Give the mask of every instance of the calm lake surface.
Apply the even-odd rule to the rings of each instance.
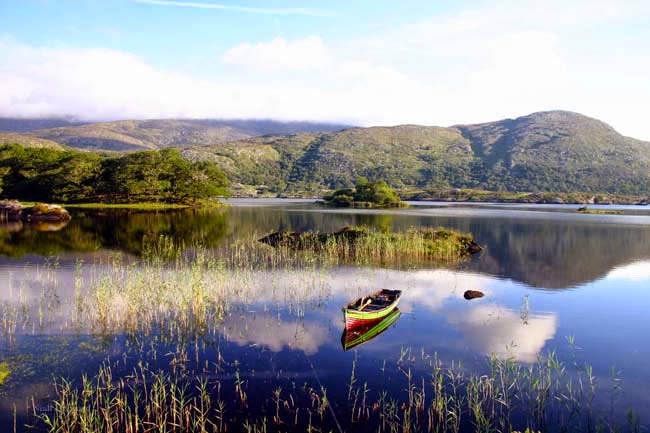
[[[594,206],[590,208],[623,211],[622,215],[586,215],[575,213],[578,206],[418,203],[406,210],[328,210],[303,200],[230,200],[231,207],[222,210],[157,212],[73,212],[73,220],[64,227],[0,225],[0,320],[19,318],[11,336],[5,322],[0,340],[0,360],[10,364],[12,373],[0,391],[0,432],[13,422],[14,409],[20,425],[30,422],[30,412],[50,413],[54,391],[50,383],[62,376],[78,382],[83,374],[94,375],[106,361],[114,366],[114,375],[127,374],[140,362],[164,366],[184,343],[188,369],[223,361],[232,368],[208,377],[224,384],[238,380],[246,381],[250,402],[247,410],[254,412],[255,402],[269,398],[277,387],[286,389],[306,383],[326,387],[335,412],[347,395],[353,363],[358,382],[400,394],[406,387],[402,373],[386,374],[386,362],[410,360],[413,370],[424,369],[424,360],[435,355],[444,362],[461,361],[464,369],[477,372],[487,370],[487,356],[515,359],[527,366],[554,351],[570,370],[589,363],[601,393],[594,406],[606,416],[624,419],[629,408],[641,416],[642,426],[650,421],[650,211],[646,206]],[[347,225],[366,225],[384,229],[405,230],[411,227],[445,227],[471,233],[485,251],[466,262],[446,267],[424,266],[400,268],[339,267],[309,270],[250,271],[245,274],[246,293],[233,283],[232,292],[233,306],[207,336],[166,340],[154,334],[139,339],[125,333],[97,333],[90,323],[71,325],[76,293],[86,280],[110,276],[110,264],[119,254],[125,262],[142,256],[146,241],[164,236],[189,246],[199,243],[218,255],[220,248],[243,238],[279,230],[335,230]],[[342,350],[342,305],[380,288],[402,289],[399,319],[383,333],[349,351]],[[462,296],[466,290],[484,291],[485,297],[467,302]]]

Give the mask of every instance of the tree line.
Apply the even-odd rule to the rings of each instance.
[[[191,162],[183,158],[177,149],[139,152],[109,157],[87,152],[25,147],[17,144],[0,145],[0,197],[30,201],[39,201],[64,203],[85,202],[127,203],[146,201],[157,201],[171,203],[191,203],[199,200],[228,195],[228,179],[215,163],[207,161]]]

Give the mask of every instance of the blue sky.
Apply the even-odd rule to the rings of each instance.
[[[124,50],[139,55],[153,65],[161,67],[173,67],[207,57],[214,56],[243,41],[260,42],[278,37],[297,39],[314,34],[333,41],[345,39],[407,24],[423,16],[432,15],[454,10],[454,1],[423,1],[405,0],[401,2],[382,0],[300,2],[296,1],[224,1],[220,2],[202,1],[155,2],[122,0],[18,0],[4,1],[0,3],[1,32],[21,42],[35,46],[60,47],[103,47]],[[214,5],[235,9],[210,9]],[[243,12],[236,8],[249,8],[251,12]],[[177,6],[186,2],[186,7]]]
[[[508,1],[297,1],[125,0],[103,1],[5,0],[0,3],[0,115],[28,116],[65,115],[94,119],[165,117],[250,117],[351,122],[363,125],[410,123],[441,125],[486,121],[550,109],[568,109],[602,119],[626,134],[650,140],[650,129],[645,115],[650,94],[650,27],[650,2],[638,0]]]

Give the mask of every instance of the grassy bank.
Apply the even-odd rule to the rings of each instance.
[[[463,202],[492,202],[515,203],[554,204],[648,204],[650,200],[649,196],[635,196],[618,194],[602,193],[562,192],[524,192],[490,191],[475,189],[445,189],[423,190],[405,189],[398,191],[403,200],[421,200]]]
[[[66,204],[65,207],[73,209],[120,209],[143,210],[156,210],[179,209],[189,208],[190,206],[185,204],[167,203],[145,202],[138,203],[84,203]]]
[[[624,213],[622,211],[614,210],[593,209],[581,208],[576,211],[579,213],[585,214],[606,215],[620,215]]]

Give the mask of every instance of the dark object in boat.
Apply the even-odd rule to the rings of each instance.
[[[480,291],[474,290],[466,290],[463,295],[466,300],[470,300],[484,297],[484,293]]]
[[[370,321],[380,320],[392,312],[397,307],[401,294],[401,290],[396,290],[382,289],[368,296],[365,296],[350,303],[343,308],[345,327],[349,330],[362,326]]]
[[[401,315],[399,308],[396,308],[386,316],[380,319],[367,321],[363,325],[353,329],[349,329],[345,328],[341,337],[341,343],[344,351],[347,351],[355,347],[365,343],[381,334],[397,321]]]

